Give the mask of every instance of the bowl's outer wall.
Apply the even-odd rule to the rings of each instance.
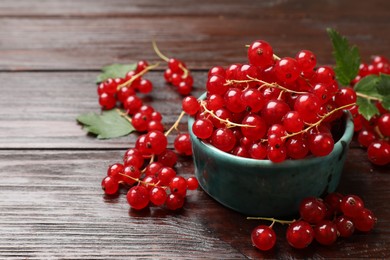
[[[282,163],[272,163],[263,160],[241,159],[223,152],[204,143],[195,136],[191,129],[193,119],[189,118],[189,130],[192,141],[195,169],[195,174],[199,181],[200,185],[209,195],[222,204],[232,209],[249,216],[276,217],[293,215],[297,213],[300,201],[305,197],[314,196],[318,197],[326,193],[335,191],[339,183],[349,144],[353,134],[353,124],[348,116],[345,133],[336,144],[332,153],[325,157],[300,160],[289,160]]]

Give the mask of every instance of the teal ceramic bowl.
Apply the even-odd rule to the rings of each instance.
[[[341,137],[335,144],[333,151],[328,155],[324,157],[311,158],[299,160],[289,160],[279,163],[273,163],[268,160],[258,160],[238,157],[222,151],[202,141],[195,136],[192,131],[193,118],[189,118],[188,123],[192,143],[196,177],[204,191],[221,204],[229,208],[249,216],[275,217],[290,216],[297,213],[300,201],[304,198],[310,196],[318,196],[335,191],[339,183],[349,144],[353,135],[353,123],[349,114],[345,112],[343,129],[341,129]]]

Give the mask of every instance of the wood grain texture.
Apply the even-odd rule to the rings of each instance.
[[[200,190],[190,192],[183,210],[173,213],[163,208],[152,207],[142,211],[129,210],[125,196],[125,188],[118,197],[105,197],[100,188],[100,181],[104,177],[107,165],[119,161],[124,151],[0,151],[0,174],[2,181],[0,185],[0,233],[0,258],[12,257],[33,259],[54,258],[100,259],[137,257],[142,258],[197,258],[201,259],[252,258],[355,258],[359,257],[380,258],[390,257],[390,234],[389,209],[386,205],[390,194],[388,187],[390,185],[389,168],[374,168],[366,161],[361,162],[364,152],[360,149],[352,149],[349,154],[339,189],[341,193],[353,193],[362,196],[367,206],[375,212],[378,222],[374,230],[368,234],[358,233],[349,239],[338,239],[337,243],[329,248],[314,243],[306,250],[293,250],[287,243],[284,237],[286,227],[278,225],[274,226],[278,236],[278,243],[272,251],[263,253],[253,248],[250,241],[250,232],[256,226],[267,222],[246,220],[246,216],[234,212],[218,204]],[[190,176],[194,171],[191,158],[181,157],[176,168],[179,174],[186,177]]]
[[[358,233],[348,239],[339,239],[335,245],[326,248],[315,243],[305,250],[294,250],[285,242],[285,226],[275,225],[278,241],[276,247],[268,252],[261,252],[252,247],[249,234],[256,225],[270,223],[246,220],[245,216],[223,207],[200,190],[190,192],[183,210],[174,213],[162,208],[151,207],[141,211],[130,210],[125,197],[126,189],[122,189],[119,196],[109,197],[104,195],[99,185],[109,164],[119,162],[125,150],[134,144],[137,135],[110,140],[100,141],[86,135],[75,121],[76,115],[86,112],[99,112],[94,80],[101,66],[115,62],[130,63],[142,59],[152,62],[158,60],[151,47],[151,40],[155,38],[164,54],[184,60],[192,71],[195,78],[194,96],[199,96],[205,89],[206,72],[212,66],[247,62],[244,45],[259,37],[269,41],[280,56],[292,56],[301,49],[309,49],[316,52],[319,64],[333,64],[330,42],[324,29],[333,26],[358,46],[365,61],[373,54],[380,54],[390,57],[389,14],[390,2],[386,0],[361,1],[345,0],[277,0],[265,1],[203,0],[165,1],[143,0],[52,0],[28,1],[1,0],[0,6],[0,259],[247,259],[323,259],[390,258],[390,209],[387,205],[390,198],[390,167],[373,167],[366,158],[366,152],[354,141],[349,153],[338,191],[360,195],[379,220],[371,233]],[[150,104],[164,115],[164,123],[171,125],[179,114],[181,97],[162,78],[163,65],[145,76],[154,83],[154,91],[149,95],[142,96],[145,103]],[[181,157],[176,168],[179,174],[187,177],[193,174],[194,168],[191,158]],[[186,125],[184,120],[179,129],[185,131]]]
[[[96,149],[103,148],[107,149],[118,148],[126,149],[135,142],[138,135],[134,134],[127,137],[105,140],[97,140],[93,137],[87,135],[76,122],[76,117],[82,113],[94,112],[99,113],[98,99],[94,80],[99,72],[77,72],[46,73],[42,72],[27,72],[23,73],[0,73],[1,88],[7,89],[0,97],[1,108],[0,113],[0,149],[30,148],[35,149],[49,148],[84,149]],[[145,104],[151,105],[163,115],[163,121],[167,129],[175,122],[181,110],[181,97],[172,86],[165,84],[162,71],[149,72],[145,77],[151,80],[154,85],[154,90],[149,95],[142,95]],[[195,82],[193,95],[198,96],[205,91],[206,72],[193,72]],[[186,122],[184,118],[179,129],[186,130]]]
[[[264,39],[270,42],[280,56],[292,56],[301,49],[310,49],[316,53],[320,64],[333,64],[331,53],[331,45],[325,31],[326,27],[334,27],[360,47],[362,55],[366,60],[371,55],[380,53],[389,56],[390,35],[382,32],[389,31],[388,14],[390,3],[384,0],[375,3],[349,0],[339,1],[324,1],[313,3],[309,0],[301,1],[263,1],[226,2],[218,1],[212,4],[201,2],[185,1],[178,3],[171,1],[153,2],[133,1],[113,1],[112,5],[102,1],[95,2],[85,1],[80,2],[53,0],[38,4],[34,1],[23,1],[17,4],[8,0],[1,4],[6,7],[0,12],[0,70],[64,70],[97,69],[108,63],[136,61],[141,59],[154,60],[158,59],[151,48],[151,42],[154,37],[167,56],[178,57],[186,61],[191,68],[207,69],[214,65],[225,65],[246,61],[244,45],[258,38]]]

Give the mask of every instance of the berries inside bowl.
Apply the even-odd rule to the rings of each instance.
[[[221,150],[209,143],[200,139],[193,133],[194,117],[189,118],[188,126],[192,143],[195,173],[200,185],[209,195],[222,204],[241,213],[252,216],[267,216],[272,217],[287,216],[297,213],[300,201],[304,198],[311,196],[318,196],[335,191],[339,183],[349,144],[353,135],[353,123],[349,114],[345,112],[332,131],[338,136],[332,150],[328,155],[319,157],[311,156],[304,159],[287,159],[282,162],[275,163],[267,159],[258,159],[242,157]]]

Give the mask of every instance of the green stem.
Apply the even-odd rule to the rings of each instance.
[[[160,63],[156,63],[156,64],[151,65],[147,67],[140,72],[131,77],[130,79],[123,83],[119,85],[118,84],[117,90],[118,90],[125,86],[132,85],[130,84],[138,78],[142,76],[150,70],[155,68],[160,65],[158,64]]]
[[[155,39],[154,41],[153,39],[152,44],[153,48],[155,52],[160,58],[166,62],[169,62],[169,58],[163,54],[161,52],[157,46]]]
[[[369,100],[380,101],[381,103],[382,99],[380,98],[371,96],[358,92],[356,92],[356,95],[359,97],[364,98]]]
[[[272,225],[276,222],[282,224],[290,224],[296,221],[295,219],[293,220],[282,220],[273,218],[261,217],[247,217],[248,220],[263,220],[270,221],[272,222],[271,226]]]

